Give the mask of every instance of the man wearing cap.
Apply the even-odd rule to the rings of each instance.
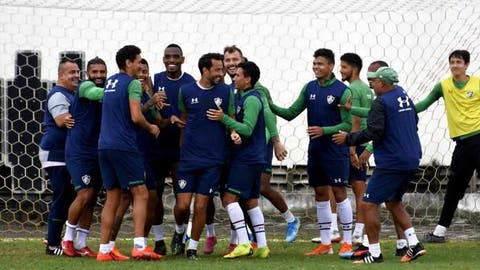
[[[369,217],[366,221],[366,229],[370,244],[369,252],[364,255],[363,259],[354,263],[376,263],[383,262],[379,241],[380,223],[378,211],[381,203],[385,202],[388,209],[405,232],[409,245],[409,249],[406,255],[402,257],[401,262],[408,262],[424,255],[426,251],[418,240],[413,227],[401,201],[403,195],[418,169],[421,152],[421,147],[417,131],[418,118],[415,111],[415,106],[403,88],[397,85],[398,79],[397,71],[389,67],[381,67],[375,72],[367,73],[368,79],[377,97],[373,102],[368,116],[366,129],[358,132],[348,133],[341,131],[331,137],[336,144],[359,145],[369,141],[373,141],[374,153],[376,167],[370,180],[363,198],[365,215]]]

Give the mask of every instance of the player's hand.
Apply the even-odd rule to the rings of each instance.
[[[274,141],[274,152],[276,157],[278,161],[282,161],[286,158],[288,153],[283,144],[278,140]]]
[[[350,111],[352,106],[352,99],[350,98],[348,98],[345,104],[340,104],[336,105],[340,108],[343,108],[347,110],[348,111]]]
[[[69,115],[65,116],[64,121],[64,126],[69,129],[70,129],[74,126],[75,122],[75,119],[71,116],[73,115],[67,114]]]
[[[207,112],[207,118],[210,120],[217,121],[221,121],[221,118],[222,120],[224,114],[222,109],[209,109]]]
[[[307,132],[309,136],[313,139],[321,137],[323,134],[323,129],[321,127],[317,126],[310,126],[307,128]]]
[[[350,162],[353,167],[357,169],[360,169],[361,168],[361,164],[360,164],[358,155],[355,153],[350,153]]]
[[[184,128],[185,126],[185,122],[183,121],[175,115],[172,115],[170,118],[170,123],[176,125],[180,128]]]
[[[335,143],[340,145],[345,143],[348,133],[341,130],[340,129],[339,133],[335,134],[332,135],[332,141],[336,142]]]
[[[359,157],[359,161],[361,169],[368,169],[370,167],[369,163],[369,159],[371,155],[372,154],[368,151],[366,150],[365,149]]]
[[[237,145],[242,143],[241,136],[235,131],[231,131],[231,132],[230,136],[232,140],[235,143],[233,144],[237,144]]]
[[[149,133],[153,135],[155,138],[159,138],[158,137],[160,133],[160,130],[158,126],[156,125],[150,125],[149,128]]]

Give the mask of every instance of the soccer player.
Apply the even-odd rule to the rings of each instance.
[[[135,259],[146,259],[157,260],[162,259],[161,255],[155,253],[147,244],[144,232],[148,194],[144,178],[144,164],[138,149],[136,128],[146,129],[153,136],[158,136],[159,132],[158,126],[148,123],[142,113],[140,100],[142,91],[140,82],[134,78],[139,71],[141,58],[141,50],[133,45],[126,45],[116,53],[116,61],[120,72],[108,78],[105,88],[102,106],[102,113],[101,128],[98,146],[101,172],[104,186],[107,191],[107,198],[102,213],[100,248],[97,257],[97,261],[125,260],[116,256],[112,252],[113,247],[109,243],[116,209],[119,205],[123,190],[128,190],[132,193],[133,207],[134,233],[135,237],[131,256]]]
[[[424,242],[435,243],[441,243],[445,242],[446,233],[451,224],[460,199],[462,199],[475,169],[480,172],[480,106],[480,78],[466,74],[470,61],[470,53],[465,50],[455,50],[448,57],[450,70],[452,75],[436,84],[433,89],[426,98],[416,104],[416,111],[421,112],[425,110],[433,103],[441,97],[444,99],[450,138],[456,142],[449,170],[447,188],[441,214],[438,223],[433,232],[427,233],[424,237]]]
[[[349,168],[348,147],[334,144],[330,136],[340,130],[351,130],[351,116],[349,112],[336,105],[343,104],[350,98],[351,94],[347,86],[335,78],[332,72],[334,67],[334,53],[328,49],[322,48],[314,51],[313,71],[317,79],[306,83],[295,102],[288,108],[281,108],[271,103],[271,111],[287,120],[292,120],[307,108],[307,117],[308,125],[307,132],[310,138],[308,154],[308,169],[309,185],[314,188],[317,208],[317,216],[322,242],[317,248],[304,255],[309,256],[324,254],[333,254],[330,229],[332,221],[332,213],[330,205],[329,190],[331,186],[337,205],[338,213],[344,235],[344,242],[339,252],[340,255],[352,250],[351,240],[352,212],[351,204],[346,194],[346,185],[348,181]]]
[[[75,192],[70,180],[71,179],[65,163],[65,146],[67,135],[67,129],[72,128],[76,122],[69,111],[69,109],[74,99],[74,92],[79,85],[80,73],[77,63],[72,60],[65,58],[60,61],[58,68],[58,79],[56,85],[49,91],[45,105],[45,112],[43,124],[43,135],[39,147],[39,159],[42,166],[48,174],[52,191],[52,198],[49,204],[48,226],[46,255],[62,255],[63,251],[60,245],[63,226],[67,218],[69,206],[75,197]]]
[[[100,129],[101,114],[102,106],[100,101],[103,97],[103,88],[105,83],[107,71],[105,62],[101,59],[97,57],[90,60],[87,64],[87,74],[88,80],[82,81],[75,94],[73,102],[70,108],[70,112],[75,121],[75,125],[68,131],[65,148],[66,164],[77,194],[75,199],[70,206],[68,214],[68,219],[65,224],[65,233],[62,243],[62,248],[65,255],[70,257],[83,256],[92,258],[96,258],[97,254],[88,247],[86,243],[87,238],[92,219],[93,211],[96,201],[96,196],[102,183],[98,159],[98,140]],[[77,237],[74,244],[75,232]]]
[[[279,192],[271,187],[270,182],[272,174],[272,167],[273,151],[278,160],[281,161],[286,157],[287,153],[282,143],[280,142],[279,135],[276,125],[277,122],[276,117],[272,112],[269,105],[271,98],[269,90],[259,82],[258,82],[253,86],[261,96],[263,105],[266,128],[267,141],[266,156],[266,163],[262,172],[261,191],[261,195],[268,199],[279,211],[287,224],[286,242],[290,243],[295,240],[300,226],[300,220],[294,216],[292,212],[289,209],[284,199]],[[235,81],[236,67],[245,59],[241,50],[236,45],[224,47],[224,62],[227,72],[231,79],[234,86]]]
[[[176,173],[179,158],[180,130],[177,124],[183,125],[180,120],[181,116],[178,106],[178,93],[181,86],[196,81],[191,75],[182,71],[182,66],[185,60],[181,47],[176,44],[170,44],[164,49],[163,62],[165,66],[165,71],[155,74],[154,79],[153,92],[163,92],[167,95],[165,102],[170,105],[160,110],[161,117],[167,120],[168,125],[161,130],[163,131],[152,146],[149,161],[150,165],[154,171],[157,187],[157,193],[158,199],[155,209],[156,213],[152,229],[155,236],[155,247],[154,251],[159,254],[165,255],[166,251],[163,228],[164,210],[162,198],[164,189],[165,179],[169,174],[172,178],[173,183],[177,182]],[[185,223],[189,222],[187,218]]]
[[[365,191],[367,174],[365,163],[360,163],[359,157],[363,154],[364,151],[372,152],[372,149],[366,150],[367,144],[364,144],[359,146],[353,146],[349,147],[350,163],[350,175],[349,180],[355,195],[356,209],[356,222],[354,231],[352,236],[354,244],[361,244],[363,239],[363,233],[365,217],[361,210],[362,198]],[[373,94],[369,86],[361,80],[360,81],[359,75],[362,68],[362,59],[356,53],[347,53],[341,56],[340,71],[343,81],[348,81],[352,96],[352,106],[370,108],[373,98]],[[366,118],[361,118],[353,115],[351,133],[366,129]]]
[[[223,257],[230,259],[253,254],[254,257],[267,258],[270,252],[267,244],[263,214],[258,204],[261,178],[261,174],[265,164],[266,142],[265,125],[263,107],[260,94],[253,88],[260,76],[260,70],[254,62],[248,62],[238,64],[235,77],[235,84],[240,100],[236,103],[237,108],[235,120],[224,114],[221,109],[210,109],[207,114],[210,120],[221,121],[226,127],[239,133],[232,136],[232,140],[238,145],[233,146],[229,170],[228,178],[222,200],[223,204],[236,231],[239,243],[234,250]],[[257,242],[257,247],[254,252],[248,237],[243,212],[238,202],[240,198],[244,199],[247,212],[251,220]]]
[[[216,53],[209,53],[202,56],[199,60],[198,65],[202,78],[197,82],[184,85],[180,88],[178,99],[178,106],[182,114],[182,120],[185,124],[181,146],[180,159],[177,175],[178,180],[175,186],[176,192],[176,202],[174,210],[175,218],[175,232],[172,240],[173,254],[183,254],[184,250],[183,238],[186,228],[184,222],[189,214],[192,197],[195,193],[194,211],[191,234],[187,250],[187,258],[195,260],[197,255],[198,242],[205,223],[206,215],[206,209],[209,198],[213,196],[218,188],[218,182],[226,155],[227,134],[225,126],[218,122],[209,120],[206,115],[208,109],[219,108],[230,115],[234,115],[233,96],[227,85],[221,83],[223,76],[223,55]]]
[[[368,115],[367,128],[358,132],[348,133],[341,131],[333,136],[333,142],[340,144],[345,144],[350,146],[362,144],[372,140],[373,144],[376,167],[365,192],[362,206],[364,210],[367,234],[370,243],[369,252],[365,254],[361,260],[355,261],[355,263],[379,263],[383,261],[379,240],[380,225],[379,210],[380,204],[385,203],[397,223],[402,227],[408,240],[409,248],[406,255],[402,257],[401,262],[408,262],[424,255],[426,251],[418,240],[408,215],[401,201],[403,195],[418,169],[421,153],[421,147],[417,131],[418,118],[413,103],[404,89],[396,84],[398,80],[397,72],[390,67],[381,67],[375,72],[368,73],[368,78],[377,97],[372,103],[371,109]]]

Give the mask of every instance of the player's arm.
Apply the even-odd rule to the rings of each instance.
[[[170,117],[170,123],[173,124],[177,125],[178,127],[183,128],[185,125],[187,116],[186,112],[186,108],[183,99],[182,89],[180,88],[178,93],[178,97],[177,106],[180,113],[180,117],[175,114],[172,114]]]
[[[367,119],[367,128],[364,130],[358,132],[350,133],[347,135],[345,143],[348,145],[358,145],[374,140],[378,140],[382,138],[384,133],[385,127],[385,122],[386,106],[381,98],[376,98],[372,103],[371,109]]]
[[[288,108],[282,108],[272,103],[269,104],[271,109],[273,113],[289,121],[293,120],[296,117],[305,110],[306,106],[307,106],[306,101],[306,84],[302,89],[299,95],[293,104]]]
[[[241,123],[224,114],[221,121],[224,125],[230,129],[234,130],[240,134],[244,136],[248,137],[252,134],[258,119],[258,114],[262,113],[262,105],[259,99],[254,96],[250,96],[245,99],[243,109],[244,107],[244,116]]]
[[[79,92],[79,97],[88,99],[94,101],[98,101],[102,99],[104,94],[104,88],[98,87],[91,81],[88,80],[81,83],[78,90]]]
[[[129,100],[129,105],[131,117],[133,123],[141,128],[146,130],[153,135],[157,137],[160,131],[157,125],[151,124],[146,120],[142,112],[141,101],[140,103],[142,91],[141,84],[138,80],[132,80],[128,86]]]
[[[415,109],[417,113],[419,113],[427,109],[427,108],[441,97],[443,96],[441,83],[437,83],[434,87],[432,91],[429,93],[427,97],[419,102],[415,103]]]
[[[343,108],[339,108],[340,111],[341,121],[338,125],[322,127],[323,131],[323,135],[329,135],[337,133],[340,130],[348,131],[351,130],[352,124],[352,118],[351,114],[347,110]],[[351,92],[347,87],[347,89],[343,94],[340,100],[340,104],[345,104],[347,101],[351,96]]]
[[[279,135],[278,130],[276,125],[277,123],[276,115],[273,113],[269,105],[268,97],[266,96],[270,96],[269,93],[268,89],[259,83],[255,84],[255,88],[260,94],[263,105],[264,113],[265,125],[269,134],[270,134],[270,137],[277,137],[277,140]]]
[[[74,123],[74,120],[69,112],[70,104],[66,96],[59,92],[57,92],[48,99],[47,108],[50,113],[54,119],[56,125],[60,128],[64,127],[69,128],[73,127]]]

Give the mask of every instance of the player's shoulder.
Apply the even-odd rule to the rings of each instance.
[[[182,79],[189,82],[194,82],[195,80],[193,76],[186,72],[184,72],[183,75]]]

